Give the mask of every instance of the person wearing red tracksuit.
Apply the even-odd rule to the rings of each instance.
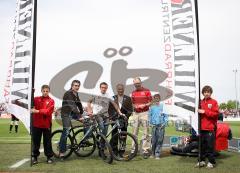
[[[219,109],[217,101],[211,98],[212,93],[213,91],[211,87],[209,86],[204,86],[202,90],[202,95],[203,93],[204,98],[201,102],[200,109],[198,109],[199,115],[200,113],[201,125],[201,129],[200,133],[201,137],[201,155],[200,159],[197,164],[196,167],[202,167],[206,165],[205,160],[207,156],[208,160],[207,168],[213,168],[216,163],[215,161],[214,154],[215,138],[215,134],[219,112]]]
[[[218,151],[224,150],[228,149],[228,140],[231,140],[232,138],[232,133],[230,128],[228,124],[224,122],[223,121],[223,116],[221,120],[219,117],[217,124],[216,137],[215,150]]]
[[[49,96],[50,87],[47,85],[43,85],[41,88],[42,96],[36,97],[34,99],[34,108],[30,111],[33,113],[33,117],[32,122],[33,120],[32,129],[33,147],[33,151],[32,155],[33,159],[33,164],[37,164],[38,163],[37,158],[40,154],[39,150],[40,148],[41,138],[43,134],[44,155],[45,154],[47,158],[47,163],[51,163],[54,161],[51,159],[53,155],[51,140],[51,134],[52,118],[52,114],[54,110],[54,100],[51,98]]]

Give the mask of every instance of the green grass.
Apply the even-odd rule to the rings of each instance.
[[[32,167],[31,168],[28,162],[16,169],[9,169],[9,166],[24,158],[29,158],[29,144],[0,144],[0,156],[4,156],[4,159],[1,159],[0,167],[0,171],[7,171],[30,172],[64,172],[95,173],[93,172],[102,173],[106,173],[110,172],[115,173],[126,173],[124,172],[139,173],[149,172],[152,173],[170,173],[174,172],[183,173],[190,173],[194,172],[201,173],[208,171],[204,168],[199,169],[193,167],[196,163],[196,158],[188,157],[173,156],[168,154],[169,153],[164,153],[160,160],[150,159],[146,159],[146,160],[139,156],[133,160],[129,162],[119,162],[115,161],[110,165],[105,163],[97,157],[93,156],[85,158],[79,158],[73,155],[67,160],[63,162],[56,160],[54,164],[50,165],[45,163],[46,160],[42,153],[39,159],[39,164]],[[215,173],[239,173],[240,166],[239,165],[239,154],[227,152],[223,152],[217,160],[217,166],[214,170],[210,170],[210,172]]]
[[[225,122],[229,124],[232,131],[233,137],[238,138],[240,138],[240,121],[234,121],[230,122]]]
[[[0,143],[30,143],[30,136],[28,133],[28,132],[24,126],[20,121],[19,126],[19,133],[15,133],[14,128],[13,126],[12,133],[9,133],[9,126],[10,120],[8,119],[0,119]],[[166,128],[166,134],[164,135],[186,136],[189,134],[183,132],[177,131],[171,126],[167,127]],[[61,129],[62,127],[55,121],[53,121],[52,131],[53,131],[60,128]],[[140,139],[142,135],[142,131],[141,128],[139,133]],[[133,131],[132,130],[132,129],[129,125],[129,132]]]
[[[128,172],[135,173],[142,173],[146,172],[155,173],[170,173],[174,172],[181,173],[190,173],[194,172],[199,173],[208,172],[205,168],[199,169],[193,167],[196,163],[196,158],[188,157],[183,157],[170,155],[168,151],[164,151],[162,156],[160,160],[150,159],[143,159],[142,157],[138,156],[133,160],[129,162],[119,162],[115,161],[110,165],[105,163],[97,157],[97,153],[95,151],[94,155],[86,158],[79,158],[73,154],[70,158],[63,162],[55,160],[54,164],[50,165],[46,164],[46,158],[42,152],[39,158],[39,164],[32,167],[30,167],[30,163],[28,162],[16,169],[11,169],[8,167],[25,158],[30,158],[30,137],[21,122],[19,129],[19,133],[15,134],[15,133],[8,134],[10,120],[0,119],[0,159],[1,157],[0,166],[0,172],[4,171],[31,172],[78,172],[91,173],[95,172],[100,173],[106,173],[110,172],[115,173],[123,173]],[[239,161],[239,153],[222,152],[220,157],[217,158],[217,168],[208,171],[214,173],[239,173],[240,168]],[[176,132],[172,126],[166,128],[166,135],[183,135],[186,133]],[[55,123],[53,125],[53,130],[61,127]],[[231,123],[229,124],[234,126],[234,129],[237,128],[238,123]]]

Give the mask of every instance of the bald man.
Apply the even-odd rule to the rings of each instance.
[[[133,134],[137,136],[138,136],[139,127],[141,126],[143,127],[143,131],[142,142],[143,140],[142,146],[143,156],[144,158],[148,158],[149,154],[150,144],[149,138],[148,119],[148,112],[150,104],[151,104],[152,98],[150,90],[143,87],[142,84],[141,79],[138,77],[133,79],[134,87],[135,85],[135,90],[133,91],[131,96],[134,110],[132,118]]]

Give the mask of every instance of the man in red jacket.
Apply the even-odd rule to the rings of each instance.
[[[51,163],[54,161],[51,159],[53,155],[51,140],[51,132],[52,118],[52,114],[54,110],[54,100],[51,98],[49,96],[50,87],[47,85],[43,85],[41,88],[42,96],[36,97],[34,99],[34,107],[31,111],[33,114],[33,120],[32,118],[33,124],[32,130],[33,146],[33,151],[32,155],[33,159],[33,164],[37,164],[38,163],[37,158],[40,154],[39,150],[41,141],[42,134],[43,136],[44,154],[45,154],[47,158],[47,163]]]
[[[201,157],[196,166],[197,167],[202,167],[206,165],[205,160],[207,156],[208,160],[207,168],[213,168],[216,163],[215,160],[214,156],[215,136],[215,132],[217,125],[219,110],[217,101],[211,98],[212,93],[213,91],[211,87],[209,86],[204,86],[202,90],[202,95],[203,93],[204,98],[201,102],[201,107],[198,111],[200,115],[201,123],[201,129],[200,133],[201,137]]]

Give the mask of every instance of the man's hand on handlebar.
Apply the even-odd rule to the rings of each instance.
[[[127,117],[125,114],[121,113],[120,115],[119,113],[119,116],[124,118],[126,121]]]
[[[84,122],[84,118],[82,116],[81,118],[80,116],[79,121],[83,123]]]
[[[93,111],[87,111],[89,117],[92,117],[93,115]]]

